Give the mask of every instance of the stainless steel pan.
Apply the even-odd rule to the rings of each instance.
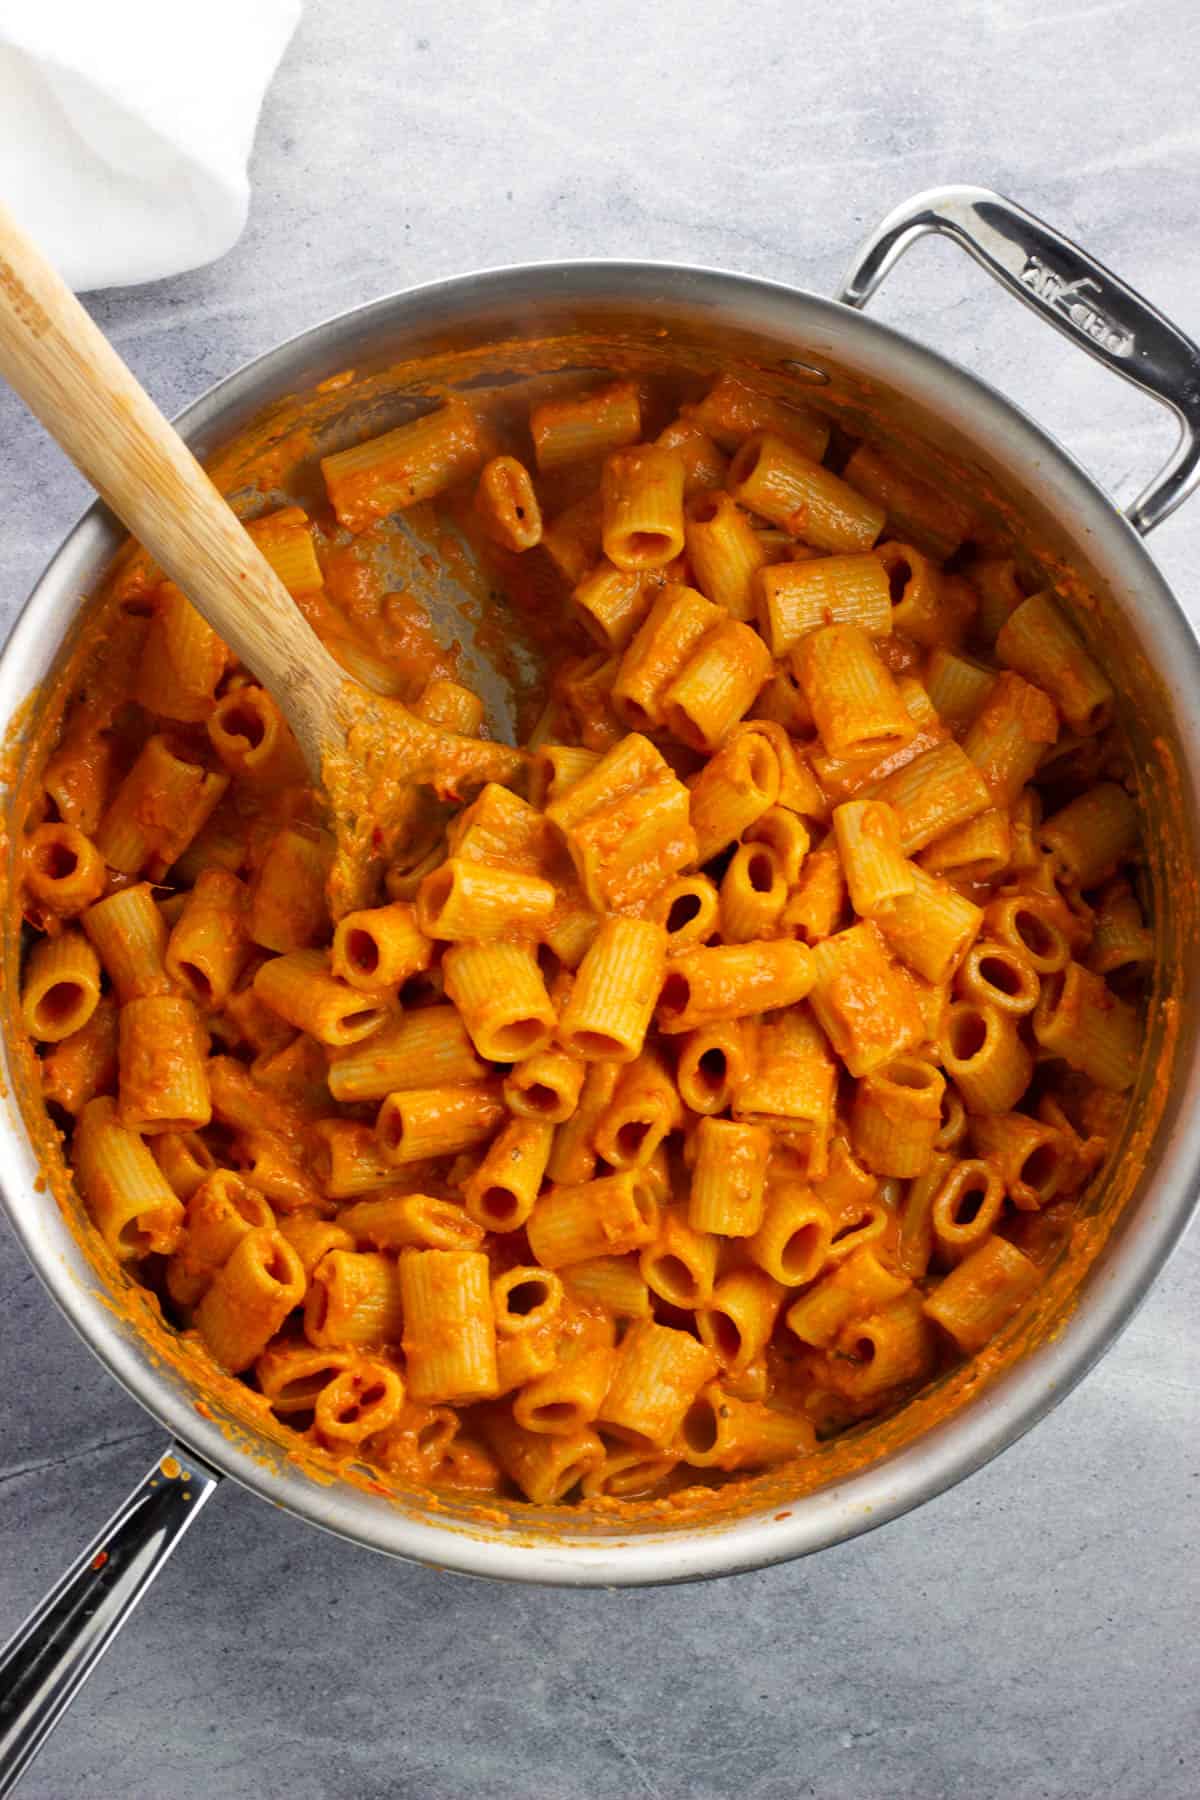
[[[177,422],[195,449],[208,455],[269,405],[346,367],[457,350],[466,368],[497,369],[531,336],[613,344],[644,366],[681,356],[695,367],[749,362],[766,375],[811,384],[815,398],[854,429],[863,422],[1016,525],[1023,554],[1045,566],[1074,568],[1084,584],[1077,622],[1117,681],[1147,809],[1161,967],[1130,1135],[1113,1159],[1097,1220],[1119,1216],[1089,1267],[1068,1268],[973,1398],[967,1382],[943,1395],[935,1418],[918,1400],[892,1429],[879,1460],[833,1451],[826,1484],[806,1494],[750,1483],[737,1508],[703,1525],[624,1518],[608,1526],[527,1510],[503,1523],[387,1498],[352,1480],[322,1484],[288,1461],[284,1444],[227,1403],[204,1399],[203,1373],[153,1355],[143,1331],[113,1301],[116,1281],[63,1211],[35,1185],[38,1168],[16,1099],[0,1114],[3,1205],[32,1263],[85,1342],[174,1439],[165,1455],[0,1657],[0,1792],[7,1792],[225,1474],[314,1524],[384,1553],[505,1580],[604,1586],[693,1580],[750,1569],[815,1551],[888,1521],[961,1479],[1011,1443],[1075,1385],[1126,1324],[1188,1223],[1200,1174],[1200,1090],[1194,960],[1196,901],[1190,873],[1200,866],[1200,650],[1141,541],[1200,480],[1200,350],[1085,252],[1012,203],[981,189],[948,188],[921,195],[892,214],[858,252],[838,301],[719,271],[666,265],[594,262],[489,271],[399,294],[327,322],[247,366],[189,408]],[[952,237],[1048,324],[1175,411],[1182,431],[1172,460],[1123,518],[1077,464],[1030,420],[973,376],[859,311],[901,252],[926,231]],[[38,584],[0,662],[0,723],[13,725],[28,694],[50,674],[75,618],[121,537],[99,504],[79,523]],[[11,992],[19,945],[6,919],[5,986]]]

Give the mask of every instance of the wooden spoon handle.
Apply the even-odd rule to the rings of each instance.
[[[0,205],[0,372],[143,546],[280,704],[316,776],[325,744],[336,739],[336,698],[348,679],[322,645],[280,581],[193,456],[60,277]]]

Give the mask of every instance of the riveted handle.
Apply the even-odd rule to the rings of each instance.
[[[861,309],[899,258],[920,237],[932,232],[951,238],[1028,307],[1104,365],[1170,408],[1180,423],[1180,438],[1168,463],[1126,512],[1127,519],[1144,536],[1186,500],[1200,481],[1200,348],[1141,296],[1075,243],[1007,198],[981,187],[947,186],[919,194],[890,213],[857,251],[837,298]]]
[[[0,1795],[8,1795],[214,1491],[222,1477],[181,1446],[174,1442],[0,1652]]]

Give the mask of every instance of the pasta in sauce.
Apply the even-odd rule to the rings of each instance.
[[[1112,722],[1113,691],[1050,591],[1030,591],[1013,561],[975,547],[964,510],[864,443],[831,467],[828,425],[726,373],[676,411],[648,386],[621,379],[540,400],[517,430],[461,398],[322,460],[329,514],[285,507],[247,527],[349,674],[408,703],[425,726],[481,735],[486,710],[404,593],[382,591],[366,561],[412,504],[445,503],[531,606],[554,653],[551,681],[526,729],[520,776],[444,801],[411,784],[374,893],[339,904],[328,824],[277,706],[168,581],[125,597],[68,713],[25,841],[24,906],[32,928],[20,1007],[82,1196],[103,1239],[222,1368],[256,1387],[280,1419],[329,1450],[421,1482],[552,1502],[663,1493],[800,1458],[851,1423],[894,1408],[949,1363],[976,1354],[1031,1296],[1120,1123],[1142,1043],[1137,998],[1153,945],[1138,899],[1139,817]]]

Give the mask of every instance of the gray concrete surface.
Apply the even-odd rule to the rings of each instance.
[[[134,1800],[178,1792],[234,1800],[724,1800],[942,1800],[1189,1800],[1196,1795],[1198,1243],[1193,1236],[1108,1360],[1034,1434],[970,1482],[888,1529],[804,1564],[706,1587],[612,1595],[497,1589],[388,1564],[314,1533],[231,1488],[220,1496],[25,1781],[26,1800]],[[849,0],[829,9],[782,0],[660,0],[659,5],[476,0],[311,0],[262,119],[250,229],[222,264],[169,283],[97,297],[93,310],[163,406],[173,411],[239,363],[325,314],[405,283],[504,261],[606,253],[726,264],[829,292],[858,236],[901,197],[940,180],[975,180],[1006,190],[1083,241],[1184,325],[1200,333],[1199,14],[1183,1],[982,0],[934,10],[919,0]],[[155,1454],[163,1435],[110,1381],[70,1332],[0,1229],[0,1636],[33,1603]],[[879,315],[945,350],[1025,403],[1114,491],[1127,499],[1171,443],[1167,421],[1001,297],[948,247],[927,245],[908,259],[877,304]],[[86,495],[12,398],[0,393],[0,609],[7,622]],[[1196,615],[1200,501],[1157,533],[1154,553]]]

